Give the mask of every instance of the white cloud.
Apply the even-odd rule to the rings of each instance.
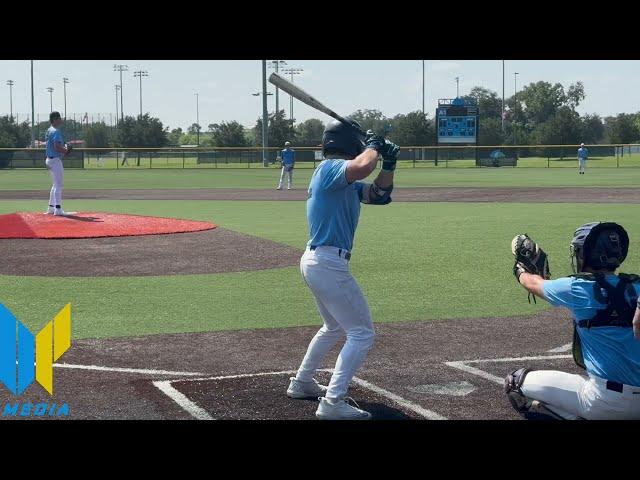
[[[200,84],[202,87],[209,88],[217,88],[217,82],[211,81],[206,81],[208,82],[203,82]]]
[[[454,62],[445,62],[439,61],[431,64],[431,69],[435,71],[447,71],[456,70],[461,68],[461,64]]]

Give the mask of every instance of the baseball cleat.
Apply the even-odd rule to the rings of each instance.
[[[287,190],[291,190],[291,187],[287,187]]]
[[[53,207],[48,207],[47,211],[45,212],[44,213],[44,214],[49,215],[54,214],[55,210],[55,208]]]
[[[281,188],[280,186],[275,189],[277,190],[282,190],[282,186]]]
[[[308,382],[303,382],[298,380],[294,377],[290,377],[290,384],[287,390],[287,395],[289,398],[300,399],[316,398],[324,396],[327,390],[326,386],[321,385],[314,379]]]
[[[66,212],[62,209],[61,208],[59,209],[55,209],[54,213],[52,214],[55,216],[67,216],[74,215],[78,212]]]
[[[358,408],[356,403],[349,397],[346,398],[333,403],[321,396],[318,401],[320,402],[316,413],[316,418],[323,420],[370,420],[372,416],[370,413]],[[349,405],[346,400],[351,400],[356,406]]]

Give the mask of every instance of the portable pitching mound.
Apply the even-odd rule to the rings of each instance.
[[[114,237],[179,233],[202,231],[213,229],[218,225],[207,222],[157,217],[97,212],[85,212],[62,216],[46,215],[42,213],[32,213],[21,212],[5,215],[0,215],[0,239],[66,239]]]
[[[298,264],[301,250],[286,245],[226,229],[209,222],[157,217],[97,212],[84,212],[66,216],[56,216],[39,213],[16,213],[0,216],[0,250],[6,253],[0,256],[0,275],[80,277],[147,276],[225,273],[288,267]]]

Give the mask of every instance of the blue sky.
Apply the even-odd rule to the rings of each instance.
[[[261,112],[261,99],[250,95],[261,90],[261,65],[259,60],[223,61],[217,60],[187,61],[166,60],[34,61],[35,109],[41,121],[48,116],[50,98],[46,87],[53,87],[53,108],[63,112],[63,76],[71,80],[67,87],[67,116],[86,112],[97,121],[98,112],[109,123],[115,115],[115,84],[119,82],[119,73],[112,71],[115,63],[127,64],[129,68],[123,78],[125,114],[137,114],[139,110],[139,84],[132,72],[140,69],[148,71],[149,77],[143,78],[143,110],[159,117],[166,126],[185,128],[196,120],[196,91],[199,95],[200,124],[206,129],[207,125],[225,120],[236,120],[247,126],[253,125]],[[420,60],[347,61],[285,60],[288,65],[305,70],[293,80],[310,93],[339,113],[347,114],[360,108],[376,108],[388,116],[420,109],[422,104],[422,64]],[[577,81],[584,82],[586,99],[578,109],[580,113],[598,113],[603,116],[640,111],[640,90],[637,86],[640,75],[640,60],[616,61],[509,60],[505,62],[505,96],[511,96],[514,90],[514,72],[518,72],[517,81],[518,89],[529,83],[541,80],[562,83],[565,87]],[[460,76],[460,93],[465,94],[476,84],[496,91],[502,95],[502,64],[500,60],[426,60],[426,110],[432,116],[438,98],[454,98],[456,93],[455,77]],[[21,121],[30,111],[30,61],[0,61],[0,114],[9,113],[9,88],[5,81],[13,79],[13,109]],[[294,116],[298,121],[314,117],[327,122],[326,116],[297,102],[294,106]],[[279,106],[289,112],[289,97],[281,92]],[[275,95],[268,98],[270,111],[275,108]],[[270,83],[267,90],[275,91]]]

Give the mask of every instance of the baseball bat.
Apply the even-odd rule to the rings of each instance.
[[[293,97],[313,108],[314,108],[351,127],[357,130],[361,135],[366,136],[366,132],[352,124],[343,117],[332,110],[300,88],[274,72],[269,77],[269,82],[273,84]]]

